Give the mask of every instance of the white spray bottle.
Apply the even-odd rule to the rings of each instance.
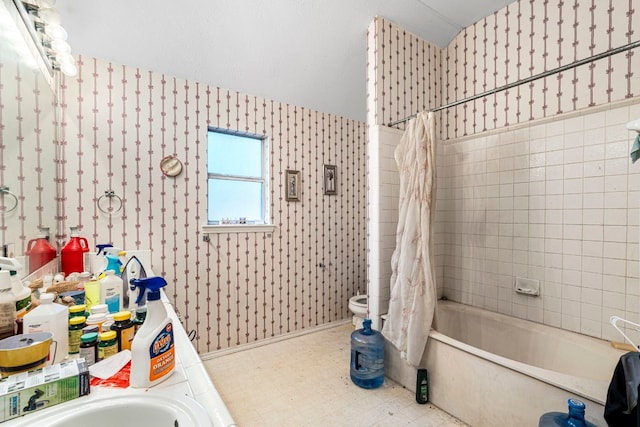
[[[138,303],[146,291],[147,305],[147,313],[145,321],[135,335],[131,349],[131,368],[130,385],[135,388],[142,388],[151,387],[167,379],[174,371],[176,362],[175,347],[172,322],[161,299],[161,288],[167,284],[163,278],[158,276],[130,280],[132,287],[139,288]]]

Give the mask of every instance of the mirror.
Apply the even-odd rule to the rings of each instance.
[[[17,257],[25,267],[21,273],[24,277],[28,272],[25,260],[20,258],[25,252],[30,240],[37,237],[40,227],[48,227],[51,231],[50,241],[55,248],[56,218],[56,131],[57,127],[56,98],[50,81],[41,70],[15,19],[15,7],[10,0],[2,0],[0,4],[0,87],[0,243],[7,248],[8,255]]]

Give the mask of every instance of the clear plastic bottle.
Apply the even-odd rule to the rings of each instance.
[[[573,398],[568,400],[568,413],[554,412],[547,413],[542,415],[539,421],[539,427],[596,427],[594,424],[585,420],[585,415],[586,405],[581,401]]]
[[[350,372],[351,380],[357,385],[363,388],[370,389],[380,387],[384,381],[384,339],[381,333],[372,329],[370,319],[364,319],[363,324],[363,328],[355,331],[351,334],[351,357]]]

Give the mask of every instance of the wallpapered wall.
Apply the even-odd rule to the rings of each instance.
[[[187,330],[197,330],[197,350],[203,353],[234,346],[348,317],[348,298],[359,290],[365,292],[366,240],[365,124],[328,114],[87,57],[80,56],[78,77],[62,81],[60,94],[63,116],[60,141],[62,178],[59,183],[63,227],[78,225],[91,244],[109,242],[126,249],[153,249],[153,271],[168,280],[167,294],[184,320]],[[274,232],[249,232],[210,234],[210,242],[204,242],[200,227],[207,222],[207,126],[268,136],[269,148],[269,188],[271,221],[276,225]],[[284,173],[287,168],[301,171],[302,192],[300,202],[285,201]],[[160,159],[173,153],[184,162],[184,172],[176,178],[163,177],[159,168]],[[322,188],[323,163],[338,166],[337,195],[324,195]],[[110,214],[101,212],[96,200],[110,189],[123,199],[124,208],[119,212],[116,199],[103,198],[100,206]]]
[[[595,336],[620,339],[608,324],[608,316],[614,313],[638,322],[639,285],[638,242],[639,195],[637,183],[638,165],[631,165],[628,155],[633,135],[623,127],[628,120],[639,117],[640,80],[637,71],[640,61],[637,51],[631,51],[573,70],[436,113],[438,187],[435,231],[438,290],[452,299]],[[441,54],[441,84],[436,107],[638,39],[637,24],[639,1],[609,2],[582,1],[556,2],[533,0],[514,3],[463,30]],[[377,125],[405,117],[420,104],[416,93],[410,101],[381,95],[380,82],[386,82],[385,93],[405,93],[404,84],[416,74],[403,55],[415,45],[414,38],[392,23],[384,22],[369,39],[377,41],[368,79],[370,89],[369,112]],[[513,281],[516,276],[540,279],[541,297],[533,298],[514,294]],[[383,50],[382,46],[394,44],[394,48]],[[388,210],[396,203],[390,199]]]

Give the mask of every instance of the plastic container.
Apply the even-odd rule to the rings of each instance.
[[[16,300],[12,290],[11,277],[10,272],[6,270],[0,270],[0,340],[14,335],[16,326]]]
[[[106,270],[105,275],[100,281],[100,304],[106,304],[109,313],[116,313],[122,311],[122,295],[123,283],[121,278],[115,274],[115,270]]]
[[[379,387],[384,383],[384,339],[381,333],[371,329],[371,319],[364,319],[363,324],[363,328],[355,331],[351,334],[351,353],[350,376],[353,383],[365,389],[371,389]]]
[[[68,351],[68,307],[53,302],[54,294],[44,293],[40,295],[40,305],[27,313],[23,318],[23,331],[25,334],[39,332],[50,332],[53,334],[52,353],[54,356],[52,359],[52,364],[60,363],[67,357]]]
[[[161,288],[166,286],[166,281],[161,277],[148,277],[150,278],[131,279],[131,285],[140,290],[137,302],[141,299],[142,293],[146,292],[147,300],[147,313],[145,321],[136,334],[132,344],[131,353],[131,369],[130,386],[136,388],[144,388],[153,386],[167,379],[174,372],[175,364],[175,347],[172,322],[161,299]]]
[[[25,253],[28,258],[29,264],[29,274],[33,272],[46,264],[56,258],[57,252],[55,248],[50,244],[45,235],[39,234],[37,238],[29,241]]]
[[[421,368],[417,370],[416,389],[416,402],[422,404],[428,403],[428,374],[426,369]]]
[[[92,311],[94,306],[100,304],[100,284],[98,280],[93,280],[88,282],[84,284],[85,299],[85,303],[87,307],[87,310]]]
[[[69,341],[68,350],[69,354],[78,354],[83,333],[83,329],[86,325],[86,318],[83,316],[77,316],[69,319],[69,333],[68,331]]]
[[[106,316],[103,312],[98,314],[93,314],[89,315],[86,319],[86,326],[95,326],[98,328],[98,332],[100,333],[104,332],[103,325],[106,320]]]
[[[572,398],[568,400],[568,413],[556,412],[550,412],[542,415],[539,421],[539,427],[596,427],[596,425],[585,420],[585,414],[586,406],[582,401]]]
[[[99,333],[98,353],[98,360],[103,360],[114,355],[118,353],[117,335],[115,331],[108,331],[100,334]]]
[[[18,271],[22,270],[22,265],[14,258],[0,257],[0,269],[8,271],[10,275],[12,292],[15,298],[15,304],[16,318],[20,318],[28,311],[32,308],[31,303],[32,298],[31,295],[31,289],[23,285]]]
[[[135,326],[131,319],[131,312],[127,311],[122,311],[114,314],[114,323],[111,327],[111,330],[116,331],[118,342],[118,351],[126,350],[131,350],[131,347],[135,331]]]
[[[98,332],[89,332],[91,333],[86,333],[81,336],[81,341],[79,351],[79,357],[84,358],[88,366],[95,364],[98,360]]]
[[[65,274],[67,276],[75,272],[80,273],[85,271],[84,266],[84,254],[89,251],[89,247],[87,239],[78,235],[76,227],[71,227],[71,237],[65,246],[61,249],[60,253],[61,269]]]

